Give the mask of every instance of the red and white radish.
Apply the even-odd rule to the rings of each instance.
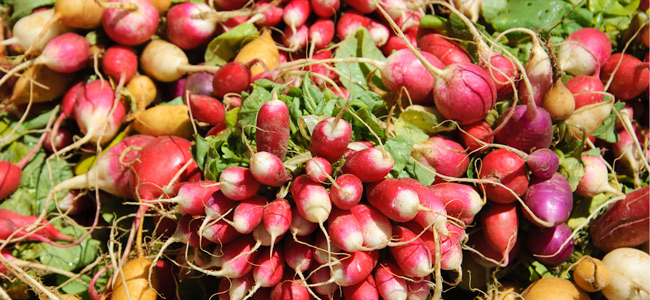
[[[284,102],[277,99],[274,99],[262,105],[258,112],[257,119],[256,142],[258,151],[263,151],[271,153],[277,156],[280,160],[284,160],[288,149],[290,133],[290,119],[288,106]]]
[[[449,216],[460,219],[462,221],[466,224],[470,224],[474,221],[474,216],[480,211],[484,204],[483,199],[474,188],[468,185],[450,182],[446,182],[444,183],[435,184],[428,187],[439,201],[443,203],[446,211]]]
[[[258,182],[262,184],[274,187],[278,187],[281,186],[289,180],[291,176],[287,171],[279,158],[275,155],[268,152],[262,151],[253,154],[249,160],[250,172],[254,179]]]
[[[352,133],[351,125],[346,121],[337,117],[328,117],[317,124],[314,128],[311,139],[310,150],[313,156],[317,156],[325,158],[331,163],[338,161],[342,157],[346,150],[348,145],[351,141]]]
[[[412,155],[414,159],[426,165],[431,167],[439,174],[452,177],[462,177],[465,173],[469,165],[469,158],[463,146],[457,142],[450,138],[442,136],[433,136],[421,143],[414,144]]]
[[[352,174],[343,174],[336,177],[335,181],[336,185],[331,185],[329,193],[332,204],[343,210],[350,209],[358,204],[362,197],[363,193],[363,187],[362,182],[359,178]]]
[[[167,16],[166,33],[169,40],[178,46],[183,49],[192,49],[197,47],[208,41],[217,30],[216,22],[207,18],[195,18],[192,16],[205,12],[209,12],[213,10],[206,3],[201,3],[185,2],[171,7],[167,12]]]
[[[579,29],[568,36],[560,47],[557,56],[559,65],[561,69],[574,76],[585,75],[594,75],[601,67],[605,65],[611,54],[612,48],[611,42],[605,33],[595,28],[588,27]]]
[[[114,41],[122,45],[133,46],[141,44],[149,40],[156,30],[159,23],[159,15],[155,6],[148,0],[110,0],[106,3],[113,4],[118,4],[118,8],[105,8],[102,18],[102,25],[108,36]],[[127,7],[125,8],[119,8],[120,3]]]
[[[225,196],[232,200],[236,200],[238,201],[250,198],[256,194],[260,188],[260,183],[255,178],[249,168],[235,166],[231,166],[223,170],[220,175],[219,181],[221,190]]]
[[[380,180],[388,175],[394,166],[394,161],[392,155],[387,152],[374,147],[370,147],[356,152],[350,155],[346,160],[341,169],[344,174],[353,174],[363,182],[374,182]]]

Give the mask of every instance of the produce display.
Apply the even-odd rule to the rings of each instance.
[[[648,0],[429,0],[6,0],[0,6],[0,266],[0,299],[174,299],[269,300],[336,299],[364,300],[493,299],[559,300],[568,299],[650,299],[650,91]]]

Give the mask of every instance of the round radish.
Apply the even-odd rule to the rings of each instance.
[[[208,12],[213,10],[207,4],[201,3],[185,2],[171,7],[167,12],[166,34],[170,41],[183,49],[192,49],[197,47],[209,40],[216,31],[216,22],[208,19],[194,18],[192,17],[203,12]]]
[[[159,20],[159,15],[155,6],[148,0],[108,0],[109,3],[130,3],[128,9],[116,8],[108,8],[104,10],[102,21],[103,27],[109,37],[114,41],[123,45],[132,46],[138,45],[148,41],[155,32],[158,26]]]
[[[568,36],[563,44],[561,45],[557,54],[558,58],[558,62],[561,68],[568,73],[575,76],[582,75],[593,75],[605,64],[611,55],[612,47],[610,40],[605,33],[595,28],[583,28],[574,32]]]

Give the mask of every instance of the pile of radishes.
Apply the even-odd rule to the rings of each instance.
[[[642,1],[627,35],[615,41],[596,28],[584,27],[559,38],[522,27],[496,33],[471,21],[480,5],[457,1],[359,0],[190,1],[148,0],[58,0],[53,7],[32,7],[33,12],[2,28],[11,36],[0,43],[2,119],[0,175],[0,262],[7,279],[0,286],[2,296],[14,278],[32,290],[27,296],[127,299],[190,299],[216,297],[220,299],[441,299],[446,297],[500,299],[517,295],[529,299],[647,299],[650,295],[648,242],[650,238],[648,94],[649,82],[647,1]],[[13,210],[34,184],[22,170],[39,155],[43,169],[54,161],[75,167],[75,174],[48,186],[47,196],[33,199],[42,209],[25,216]],[[64,252],[91,240],[101,241],[100,251],[91,267],[71,272],[35,262],[30,245],[45,245]],[[63,295],[70,291],[34,270],[80,281],[88,288],[76,295]],[[48,120],[35,131],[22,129],[32,118]],[[68,226],[83,232],[74,238],[61,232]],[[513,44],[517,42],[530,43],[524,56]],[[30,152],[12,153],[28,144]]]

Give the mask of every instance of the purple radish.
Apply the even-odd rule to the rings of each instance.
[[[585,175],[581,178],[575,191],[576,194],[586,197],[592,197],[604,192],[607,192],[617,194],[621,193],[617,190],[609,185],[609,175],[606,163],[601,156],[582,155],[582,159],[585,169]]]
[[[495,142],[502,144],[518,149],[527,153],[534,149],[548,148],[551,144],[553,139],[552,122],[551,117],[548,111],[541,107],[537,107],[534,103],[530,102],[528,105],[518,105],[514,107],[511,119],[507,119],[513,108],[508,109],[499,120],[500,125],[506,122],[502,129],[495,135]]]
[[[220,175],[219,181],[221,190],[226,197],[232,200],[240,201],[241,200],[247,199],[257,194],[260,187],[260,182],[256,181],[249,168],[234,166],[232,166],[225,169]]]
[[[529,252],[534,258],[543,263],[549,265],[558,265],[566,261],[572,255],[574,248],[574,240],[570,238],[572,231],[566,223],[562,223],[550,228],[545,228],[535,227],[528,233],[527,248]],[[568,239],[568,243],[564,244]]]
[[[533,178],[524,198],[524,202],[534,215],[533,217],[528,210],[524,209],[524,214],[526,218],[534,224],[541,227],[551,227],[556,226],[567,221],[571,212],[573,205],[573,195],[571,187],[568,181],[559,173],[555,173],[550,179],[543,179]]]
[[[595,28],[582,28],[569,35],[561,45],[557,54],[558,62],[561,69],[574,76],[585,75],[595,75],[601,67],[605,65],[611,54],[612,48],[610,40],[606,34]]]
[[[331,163],[338,161],[346,151],[347,147],[351,140],[352,136],[352,132],[351,125],[346,121],[337,117],[328,117],[317,124],[314,129],[311,137],[310,150],[313,156],[317,156],[325,158]]]
[[[111,39],[116,42],[123,45],[132,46],[138,45],[148,41],[158,28],[159,18],[159,14],[155,6],[148,0],[110,0],[105,3],[119,6],[116,8],[105,8],[102,18],[103,28]],[[118,8],[122,6],[125,8]]]
[[[249,164],[251,173],[255,180],[262,184],[274,187],[278,187],[281,186],[291,179],[291,175],[287,171],[279,158],[271,153],[263,151],[255,153],[251,156]]]
[[[189,91],[190,94],[194,95],[198,95],[211,96],[213,93],[213,88],[214,72],[206,71],[202,72],[196,72],[189,74],[186,78],[183,89],[185,91]]]
[[[185,2],[171,7],[167,12],[167,17],[166,34],[170,41],[184,50],[193,49],[205,43],[213,36],[217,29],[216,22],[209,19],[197,18],[192,17],[203,12],[208,12],[213,10],[206,3],[199,3]]]
[[[41,54],[32,60],[26,61],[14,67],[0,79],[0,85],[3,84],[17,72],[33,65],[44,65],[55,72],[64,73],[73,73],[78,71],[85,67],[89,58],[89,42],[83,37],[75,33],[65,33],[50,40],[43,49]]]
[[[333,205],[341,209],[350,209],[358,204],[362,197],[363,193],[363,188],[362,181],[356,176],[352,174],[343,174],[336,177],[335,181],[336,185],[331,185],[329,194]]]
[[[271,153],[277,156],[280,160],[284,160],[288,149],[290,132],[290,119],[288,106],[284,102],[277,99],[274,99],[262,105],[258,113],[257,120],[256,141],[258,151],[263,151]]]
[[[356,152],[349,156],[343,165],[341,169],[344,174],[353,174],[363,182],[374,182],[380,180],[388,175],[394,166],[394,161],[390,153],[387,152],[374,147],[370,147]]]

